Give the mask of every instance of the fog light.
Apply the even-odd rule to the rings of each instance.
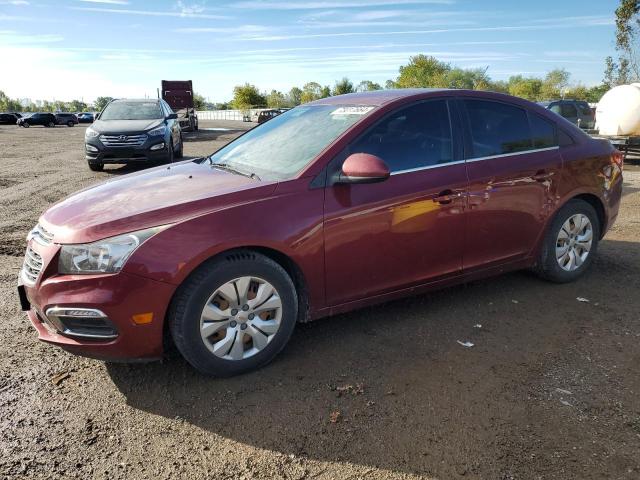
[[[165,148],[165,143],[163,142],[164,143],[157,144],[150,147],[150,150],[155,151],[160,150]]]
[[[95,147],[89,144],[86,144],[86,147],[87,151],[94,153],[97,153],[99,150]]]
[[[65,336],[76,337],[99,340],[109,340],[117,337],[118,333],[115,327],[111,321],[102,311],[95,309],[67,307],[53,307],[46,311],[46,320],[60,333]]]

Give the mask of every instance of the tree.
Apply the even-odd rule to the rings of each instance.
[[[272,90],[266,97],[266,103],[269,108],[280,108],[286,106],[287,102],[285,95],[281,92],[276,90]]]
[[[326,98],[331,96],[331,90],[329,86],[328,85],[321,88],[321,97],[319,98]]]
[[[357,93],[358,92],[362,92],[369,91],[381,90],[383,88],[377,83],[373,82],[369,80],[364,80],[360,82],[356,88]]]
[[[111,97],[104,97],[100,96],[102,97],[97,97],[97,98],[94,103],[94,109],[101,112],[107,104],[113,100],[113,98]]]
[[[288,94],[288,104],[292,107],[296,106],[301,104],[302,91],[301,89],[297,87],[292,87]]]
[[[508,93],[511,95],[527,99],[533,101],[541,100],[542,80],[534,77],[524,77],[521,75],[517,75],[509,78],[508,83]]]
[[[449,64],[438,60],[434,57],[421,54],[410,57],[408,64],[399,67],[399,75],[394,83],[397,88],[445,87],[448,87],[447,75],[451,69]]]
[[[193,96],[193,100],[194,108],[197,110],[202,110],[206,108],[206,102],[207,104],[205,97],[199,94],[194,92]]]
[[[231,103],[234,108],[243,110],[266,105],[266,98],[261,94],[256,86],[246,83],[245,84],[234,87],[234,97]]]
[[[315,82],[308,82],[303,86],[302,90],[301,99],[301,103],[307,103],[321,98],[322,92],[322,86]]]
[[[336,82],[333,91],[333,95],[340,95],[344,94],[353,93],[354,89],[353,84],[345,77],[341,80]]]
[[[394,81],[390,79],[385,82],[385,89],[394,89],[398,88],[395,81]]]
[[[564,90],[568,87],[570,75],[565,69],[556,69],[547,73],[542,83],[541,92],[541,100],[550,100],[562,97]]]

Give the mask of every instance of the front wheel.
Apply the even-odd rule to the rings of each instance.
[[[586,272],[593,261],[596,254],[600,237],[600,225],[596,210],[588,203],[578,198],[570,201],[559,210],[545,235],[536,268],[539,274],[545,279],[559,283],[565,283],[575,280]]]
[[[30,126],[31,125],[27,122],[24,122],[20,125],[25,128],[29,128]]]
[[[49,122],[45,125],[50,128],[51,128],[55,127],[55,123],[53,122]]]
[[[104,165],[103,163],[95,162],[88,162],[88,165],[91,171],[99,172],[104,170]]]
[[[70,127],[74,127],[74,125],[75,125],[73,121],[69,121],[68,123],[67,121],[67,126]]]
[[[183,139],[181,135],[178,149],[175,152],[175,158],[179,159],[183,158]]]
[[[286,345],[295,327],[298,306],[295,286],[286,271],[274,260],[255,252],[242,250],[231,252],[205,264],[193,273],[178,290],[169,310],[168,320],[171,333],[178,350],[191,365],[204,374],[219,376],[230,376],[256,369],[270,362]]]

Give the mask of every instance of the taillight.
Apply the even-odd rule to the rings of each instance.
[[[615,149],[612,153],[611,155],[611,159],[612,163],[618,166],[621,171],[623,170],[624,160],[624,154],[619,150]]]

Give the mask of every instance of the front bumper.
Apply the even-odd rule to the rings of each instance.
[[[44,247],[31,242],[30,246],[42,256],[44,263],[42,272],[34,284],[24,284],[20,287],[22,308],[28,310],[28,317],[37,331],[39,340],[56,345],[72,353],[89,357],[113,361],[136,360],[148,360],[161,358],[163,350],[163,327],[166,311],[176,287],[172,285],[123,272],[105,275],[59,275],[50,267],[57,264],[58,246],[52,245]],[[51,309],[92,310],[101,312],[116,331],[112,338],[94,338],[75,334],[95,328],[95,319],[75,318],[70,331],[53,318],[48,318],[46,313],[51,314]],[[145,318],[145,323],[140,323],[139,318]]]
[[[160,162],[168,159],[169,155],[168,144],[163,137],[148,137],[146,141],[140,145],[133,146],[110,146],[103,144],[99,138],[89,139],[85,141],[85,159],[90,162],[95,163],[109,164],[136,163],[149,163]],[[158,150],[151,150],[152,147],[164,143],[164,147]],[[97,150],[95,151],[90,150],[89,146]]]

